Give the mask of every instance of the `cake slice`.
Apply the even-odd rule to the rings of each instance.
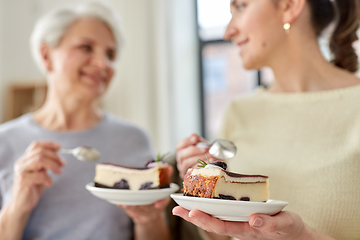
[[[118,165],[110,164],[97,164],[95,171],[95,175],[94,182],[96,187],[109,188],[119,189],[140,190],[152,189],[167,188],[170,186],[170,177],[168,173],[168,164],[161,162],[152,162],[154,163],[148,164],[146,168],[132,168]]]
[[[185,196],[192,196],[206,198],[212,198],[232,200],[250,201],[259,202],[265,202],[269,199],[268,181],[268,177],[260,175],[245,175],[226,171],[226,163],[218,161],[214,163],[208,164],[203,168],[197,169],[189,169],[184,177],[183,186],[183,191]]]

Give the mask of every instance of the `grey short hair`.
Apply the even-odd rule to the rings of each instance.
[[[86,2],[82,2],[75,6],[74,5],[57,8],[44,15],[36,23],[30,39],[30,45],[32,54],[35,61],[40,70],[46,75],[46,70],[43,64],[40,50],[41,44],[46,43],[52,47],[56,47],[70,25],[77,20],[84,17],[92,17],[100,20],[107,24],[114,36],[116,43],[116,47],[117,55],[119,55],[124,42],[124,38],[121,26],[120,16],[108,6],[97,1],[90,1]]]

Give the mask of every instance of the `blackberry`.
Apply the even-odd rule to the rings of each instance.
[[[248,197],[243,197],[239,200],[242,201],[250,201],[250,198]]]
[[[114,188],[121,189],[130,189],[129,186],[128,182],[126,180],[122,179],[121,181],[114,184]]]
[[[147,182],[143,184],[142,184],[139,190],[143,190],[150,189],[150,188],[153,183],[154,182]]]
[[[222,168],[224,170],[228,169],[227,168],[227,164],[225,162],[221,161],[216,161],[209,164],[214,165],[215,165]]]
[[[221,199],[230,200],[235,200],[237,199],[232,196],[219,194],[219,198]]]

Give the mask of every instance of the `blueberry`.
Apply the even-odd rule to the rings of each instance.
[[[230,200],[236,200],[236,198],[233,198],[235,197],[229,195],[225,195],[219,194],[219,198],[221,199]]]
[[[114,188],[121,189],[130,189],[129,186],[128,182],[124,179],[121,180],[121,181],[114,184]]]
[[[222,168],[224,170],[228,169],[227,168],[227,164],[225,162],[221,161],[216,161],[209,164],[215,165]]]
[[[143,184],[142,184],[139,190],[143,190],[150,189],[150,188],[153,183],[154,182],[147,182]]]
[[[250,201],[250,198],[248,197],[243,197],[239,200],[242,201]]]

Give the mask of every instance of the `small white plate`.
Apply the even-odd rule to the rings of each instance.
[[[158,200],[163,199],[167,197],[172,193],[176,192],[179,188],[178,184],[172,183],[170,184],[170,188],[143,190],[133,191],[129,190],[117,189],[111,189],[95,187],[93,181],[92,183],[88,183],[85,187],[95,196],[116,205],[148,205],[154,203]]]
[[[288,202],[281,201],[275,200],[269,200],[266,202],[261,202],[239,201],[219,199],[206,198],[183,196],[182,192],[178,194],[172,194],[170,195],[174,200],[177,204],[188,210],[196,209],[209,214],[222,220],[233,221],[248,222],[249,218],[252,214],[259,213],[273,215],[281,211],[284,207],[288,205]]]

